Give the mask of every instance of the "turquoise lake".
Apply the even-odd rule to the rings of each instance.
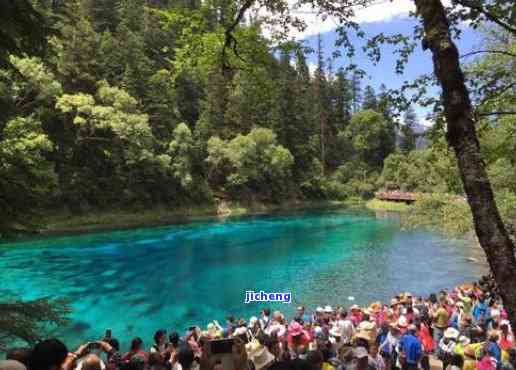
[[[398,291],[410,291],[414,294],[425,294],[466,281],[477,279],[484,271],[483,266],[467,261],[472,249],[465,242],[448,240],[439,234],[420,230],[403,232],[395,218],[375,216],[371,211],[332,210],[291,214],[207,220],[163,227],[145,228],[0,244],[1,296],[14,295],[27,299],[42,297],[69,298],[73,309],[71,326],[58,333],[71,347],[85,340],[99,339],[108,327],[125,345],[133,336],[141,336],[148,348],[155,330],[161,328],[182,332],[194,323],[204,327],[210,320],[217,319],[222,323],[227,314],[248,318],[266,306],[292,314],[297,303],[313,308],[318,305],[347,305],[388,299]],[[291,291],[293,304],[244,303],[245,290],[261,290],[274,292]],[[354,303],[348,300],[349,295],[355,297]]]

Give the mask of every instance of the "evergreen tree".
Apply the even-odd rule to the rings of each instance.
[[[100,34],[105,31],[115,32],[119,19],[118,9],[120,5],[120,0],[84,0],[85,2],[91,23],[95,31]]]
[[[92,92],[95,90],[97,70],[97,37],[87,17],[84,4],[77,0],[71,0],[64,5],[64,18],[61,25],[62,33],[61,39],[57,40],[54,45],[57,56],[57,69],[60,77],[66,90]]]
[[[405,111],[403,119],[403,123],[400,128],[401,137],[400,144],[400,150],[405,154],[415,149],[416,147],[416,136],[413,128],[417,125],[417,116],[412,106],[409,106],[407,110]]]
[[[358,71],[354,70],[352,74],[351,83],[351,95],[353,112],[355,113],[359,111],[360,109],[362,98],[361,77]]]
[[[376,94],[374,89],[371,85],[366,86],[366,87],[364,91],[362,103],[362,109],[365,110],[369,109],[371,110],[378,111],[379,107],[379,106]]]
[[[351,100],[352,98],[351,93],[350,82],[347,80],[345,72],[343,68],[340,68],[336,74],[336,78],[334,84],[334,90],[335,118],[337,125],[341,128],[345,127],[349,121],[351,117],[351,104],[352,104]]]

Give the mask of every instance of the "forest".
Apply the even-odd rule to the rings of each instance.
[[[464,194],[454,154],[446,143],[443,111],[436,108],[431,117],[433,125],[423,135],[412,104],[420,102],[401,98],[399,93],[382,84],[378,92],[364,82],[364,72],[355,64],[333,70],[332,55],[325,55],[320,44],[313,51],[301,41],[279,41],[263,36],[264,19],[250,17],[236,23],[232,35],[233,48],[226,49],[228,26],[234,19],[239,3],[232,0],[73,0],[67,1],[33,0],[32,5],[43,28],[35,31],[42,45],[36,52],[16,52],[5,47],[0,75],[0,228],[5,230],[56,209],[74,215],[112,209],[139,210],[215,203],[221,199],[248,202],[279,203],[288,200],[371,198],[379,188],[442,194]],[[511,217],[516,200],[516,175],[514,169],[516,115],[490,113],[511,111],[516,103],[514,34],[492,24],[479,27],[486,48],[504,52],[478,54],[465,59],[466,79],[472,90],[482,152],[496,195],[509,205],[506,217]],[[312,53],[317,57],[316,69],[311,71],[306,58]],[[15,12],[7,22],[16,20]]]

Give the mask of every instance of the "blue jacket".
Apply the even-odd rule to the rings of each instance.
[[[417,364],[422,354],[422,348],[421,343],[419,339],[413,335],[409,333],[404,335],[400,340],[400,347],[401,351],[405,354],[405,359],[408,364]]]
[[[490,341],[488,342],[487,349],[488,353],[494,357],[495,357],[499,364],[501,361],[501,350],[499,346],[496,342]]]

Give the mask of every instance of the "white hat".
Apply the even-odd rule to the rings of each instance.
[[[368,352],[364,347],[360,346],[353,349],[353,353],[354,357],[358,358],[358,359],[366,357],[368,357]]]
[[[456,340],[459,336],[460,334],[458,330],[452,327],[450,327],[446,329],[444,333],[444,337],[450,339],[454,339]]]
[[[327,313],[332,313],[333,311],[332,307],[330,305],[326,305],[324,309],[324,312]]]
[[[322,307],[318,306],[315,311],[318,313],[323,313],[324,311],[324,309]]]
[[[468,346],[466,345],[470,344],[470,339],[466,336],[463,335],[459,337],[459,342],[464,346]]]
[[[271,335],[272,333],[276,333],[278,337],[282,337],[286,333],[286,329],[285,325],[281,324],[277,322],[274,322],[267,328],[266,333],[266,334]]]
[[[247,328],[245,326],[241,326],[241,327],[236,328],[233,333],[234,336],[238,336],[243,335],[247,333]]]
[[[258,322],[258,318],[254,316],[253,316],[249,319],[249,323],[248,326],[250,327],[254,327],[254,325]]]
[[[506,326],[510,327],[510,321],[505,319],[501,321],[499,326],[501,327],[502,326]]]
[[[249,359],[253,362],[255,370],[259,370],[266,367],[273,362],[275,358],[273,354],[271,354],[265,346],[261,345],[257,340],[253,342],[249,343],[246,347],[248,354]]]
[[[368,321],[361,321],[357,327],[357,331],[372,331],[376,328],[376,324],[374,322]]]

